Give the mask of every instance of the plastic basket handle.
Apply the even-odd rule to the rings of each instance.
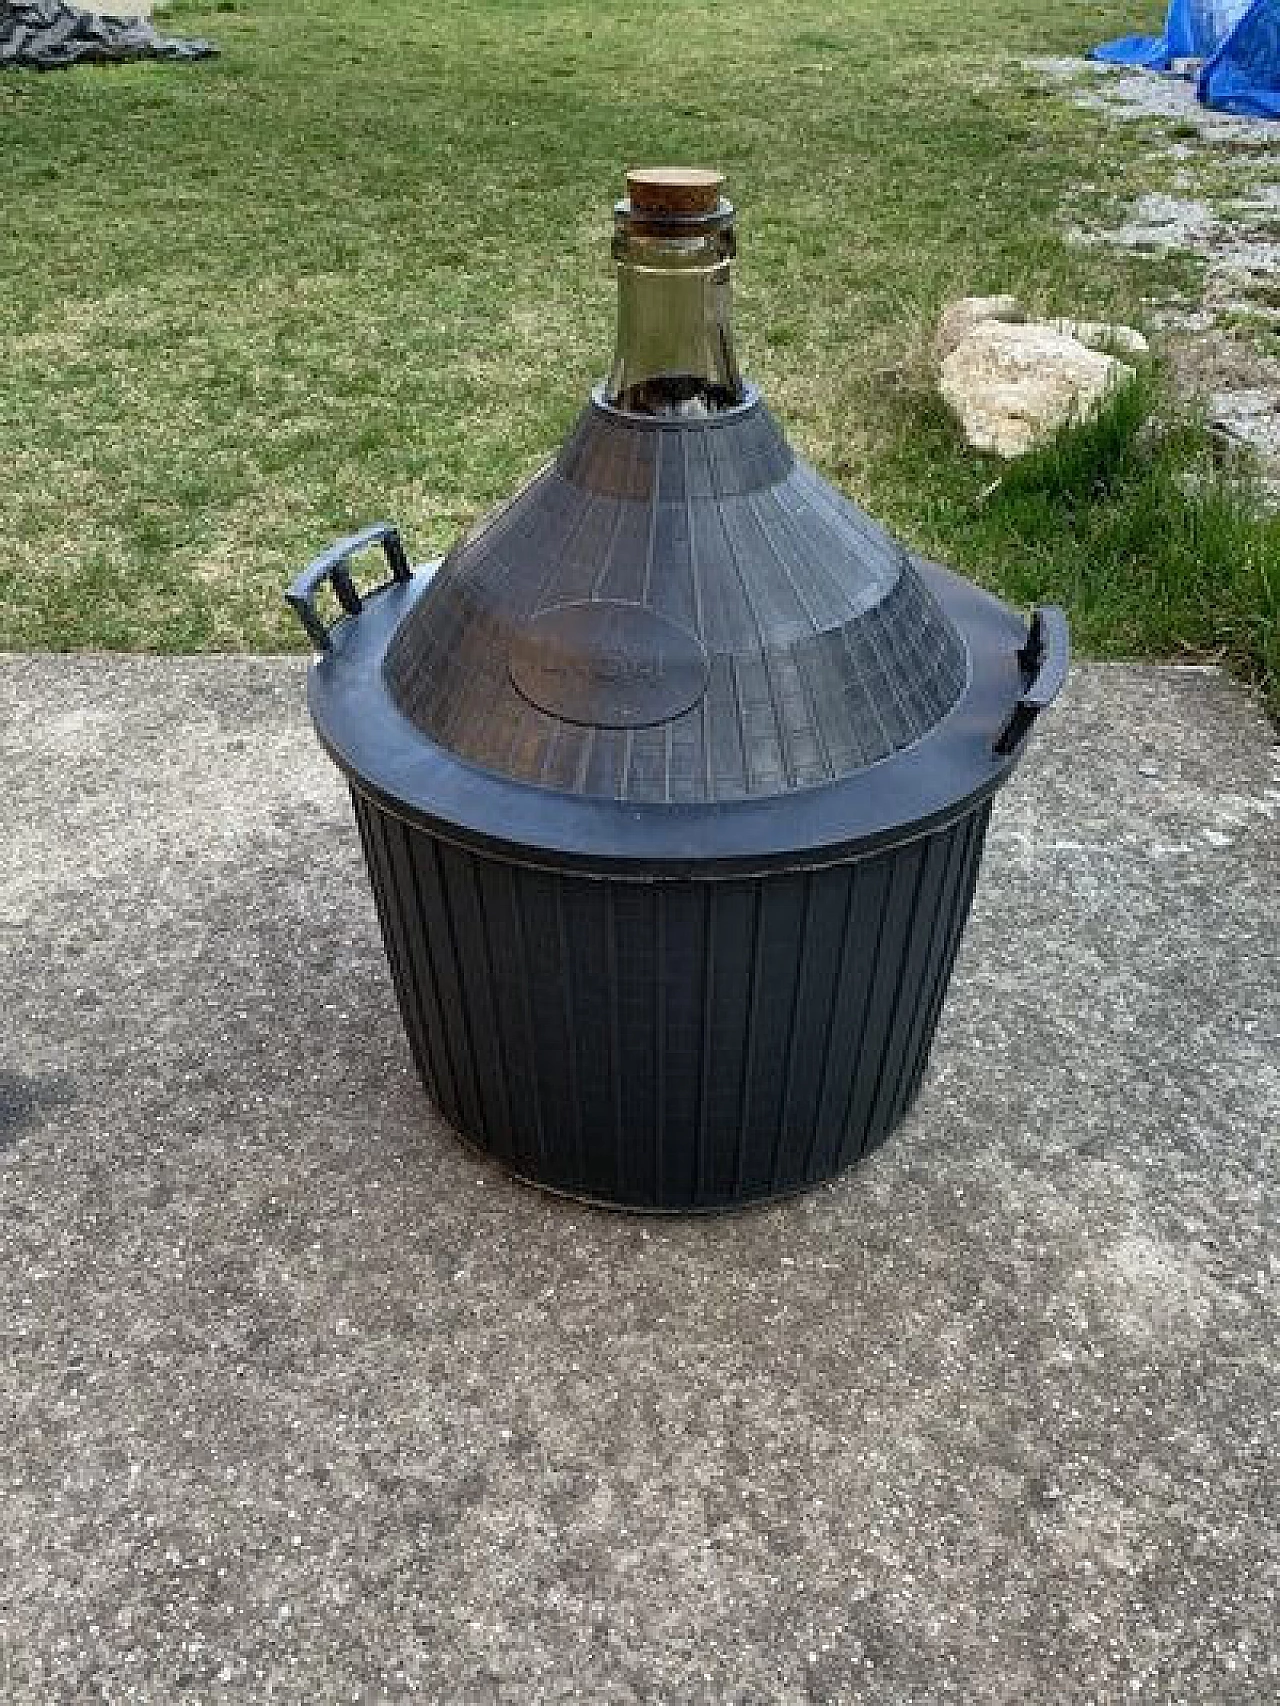
[[[331,646],[331,632],[315,608],[315,596],[326,580],[330,582],[343,611],[352,617],[362,610],[362,600],[354,585],[348,566],[349,559],[361,550],[381,544],[393,579],[386,584],[405,584],[411,579],[412,572],[399,531],[392,523],[382,522],[338,541],[312,561],[293,583],[285,596],[317,649],[324,651]]]
[[[994,745],[995,754],[1005,756],[1016,753],[1027,737],[1037,717],[1057,698],[1067,678],[1070,655],[1069,629],[1065,612],[1058,606],[1040,606],[1033,612],[1026,642],[1017,655],[1027,684]]]

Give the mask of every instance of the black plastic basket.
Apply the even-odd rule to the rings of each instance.
[[[521,1176],[560,1191],[612,1204],[655,1209],[714,1209],[791,1192],[829,1177],[878,1145],[902,1119],[918,1091],[973,893],[990,809],[985,802],[940,831],[851,863],[761,876],[667,882],[587,878],[469,852],[407,823],[352,792],[400,1008],[422,1081],[450,1124]]]
[[[558,1190],[634,1208],[715,1209],[798,1190],[854,1162],[900,1122],[921,1081],[976,881],[992,799],[1066,675],[1069,637],[1061,610],[1041,608],[1028,623],[981,589],[919,560],[797,457],[755,389],[658,385],[679,401],[655,414],[594,393],[555,461],[434,565],[413,573],[397,532],[386,523],[334,545],[288,594],[320,653],[309,677],[310,708],[322,742],[349,778],[400,1006],[424,1084],[453,1126],[521,1175]],[[647,207],[618,206],[622,254],[669,234],[673,283],[684,290],[692,231],[706,231],[707,279],[727,265],[729,208],[711,174],[638,173]],[[348,566],[356,552],[381,545],[391,579],[362,598]],[[314,601],[328,582],[343,614],[327,628]],[[701,213],[665,205],[704,197]]]

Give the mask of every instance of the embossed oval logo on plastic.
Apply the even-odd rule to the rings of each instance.
[[[539,709],[569,722],[613,728],[641,727],[666,722],[683,714],[699,701],[706,689],[709,667],[706,652],[694,633],[644,607],[614,600],[559,605],[534,617],[512,645],[509,657],[510,676],[519,692]]]

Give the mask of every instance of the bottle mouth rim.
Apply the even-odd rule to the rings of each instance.
[[[621,198],[614,205],[615,228],[630,235],[688,237],[718,232],[732,225],[735,218],[734,205],[722,195],[713,210],[691,213],[653,212],[635,208],[630,197]]]
[[[607,417],[635,426],[669,431],[676,430],[702,429],[738,420],[761,404],[761,391],[755,383],[742,379],[742,400],[703,415],[655,414],[637,410],[628,410],[608,400],[608,380],[599,381],[591,388],[590,399],[592,406]]]

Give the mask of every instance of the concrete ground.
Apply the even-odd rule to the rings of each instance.
[[[1277,1698],[1276,1163],[1280,1110],[1280,781],[1272,737],[1251,698],[1213,671],[1082,666],[998,808],[976,909],[922,1102],[899,1135],[864,1168],[802,1201],[718,1221],[621,1218],[542,1197],[466,1152],[429,1109],[410,1071],[345,794],[306,726],[300,660],[0,659],[0,981],[6,1013],[0,1036],[0,1696],[8,1702],[364,1701],[665,1703],[1262,1701]]]

